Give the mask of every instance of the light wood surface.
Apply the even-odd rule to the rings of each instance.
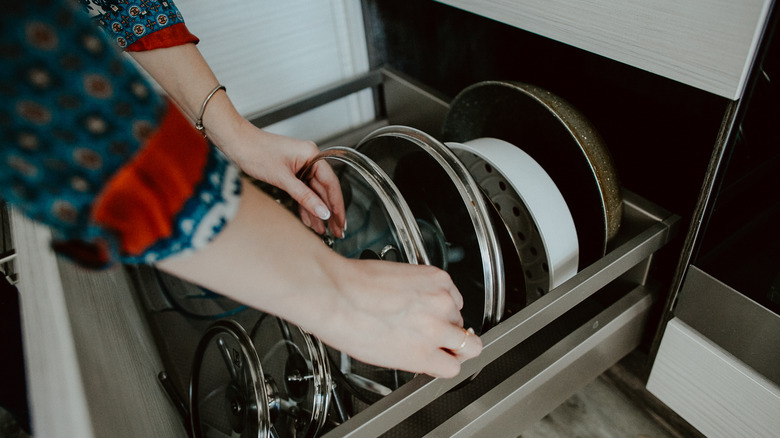
[[[100,272],[86,271],[55,255],[50,248],[51,235],[48,229],[14,212],[12,216],[12,232],[17,251],[25,357],[34,433],[36,437],[187,437],[182,421],[158,383],[156,377],[162,366],[151,336],[130,287],[122,267]]]
[[[704,90],[731,99],[737,99],[742,94],[749,66],[752,62],[771,0],[658,0],[654,1],[632,0],[487,0],[437,0],[444,3],[506,23]]]
[[[600,376],[566,401],[558,408],[521,434],[520,438],[596,437],[607,438],[641,437],[654,438],[671,438],[677,435],[662,427],[650,414],[637,407],[632,400],[618,390],[613,383]]]

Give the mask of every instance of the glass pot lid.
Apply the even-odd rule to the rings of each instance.
[[[251,337],[239,323],[225,318],[210,325],[201,339],[195,352],[190,388],[190,418],[193,438],[224,436],[247,438],[272,437],[315,437],[326,421],[330,401],[331,375],[324,347],[318,340],[303,330],[276,317],[262,314],[254,325]]]
[[[422,233],[431,264],[447,270],[464,298],[463,316],[466,325],[481,333],[497,323],[504,312],[504,271],[500,247],[483,194],[467,169],[449,148],[424,132],[406,126],[390,126],[373,131],[357,145],[356,149],[378,165],[397,187],[413,214],[417,225]]]
[[[340,182],[346,210],[346,228],[344,237],[339,240],[326,235],[326,243],[338,253],[349,258],[370,258],[417,264],[430,264],[421,232],[416,223],[415,218],[399,191],[382,169],[361,153],[353,149],[344,147],[331,147],[320,152],[301,172],[301,179],[308,183],[314,165],[323,161],[330,165]]]
[[[386,173],[373,161],[353,148],[331,147],[320,152],[301,172],[301,179],[307,184],[316,163],[324,162],[330,166],[339,180],[345,205],[347,226],[342,239],[327,235],[323,239],[334,251],[348,258],[377,259],[414,264],[431,264],[422,232],[418,226],[415,217],[397,187]],[[340,353],[331,366],[340,387],[357,399],[361,399],[370,404],[412,379],[414,374],[378,367],[360,362]]]
[[[257,353],[243,327],[232,320],[219,320],[212,324],[206,331],[199,343],[195,352],[190,386],[189,407],[192,434],[194,438],[217,436],[246,437],[268,437],[270,432],[271,407],[268,383],[263,373]]]
[[[273,395],[269,400],[272,406],[271,419],[272,436],[277,438],[308,437],[315,437],[325,423],[330,400],[332,382],[330,370],[324,345],[317,339],[304,330],[277,317],[262,313],[250,331],[250,337],[259,357],[260,365],[267,381],[272,383]]]

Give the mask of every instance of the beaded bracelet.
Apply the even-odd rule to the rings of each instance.
[[[220,84],[216,87],[208,94],[203,103],[200,109],[199,115],[195,125],[196,129],[206,138],[208,137],[205,132],[205,128],[203,125],[202,120],[206,107],[208,103],[215,93],[223,89],[226,93],[226,87]]]

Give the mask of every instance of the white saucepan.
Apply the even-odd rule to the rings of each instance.
[[[530,302],[559,285],[577,273],[579,259],[579,250],[576,228],[570,211],[561,193],[549,175],[539,164],[519,147],[502,140],[491,138],[479,138],[463,143],[446,143],[466,166],[476,181],[498,209],[501,216],[510,230],[523,267],[527,291],[527,301]]]

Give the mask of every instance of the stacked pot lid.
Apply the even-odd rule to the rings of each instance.
[[[329,239],[330,246],[342,255],[353,258],[376,258],[418,264],[431,264],[448,271],[464,297],[464,321],[480,333],[495,324],[503,313],[504,297],[504,278],[502,256],[496,232],[491,222],[487,201],[466,168],[450,149],[427,134],[409,127],[391,126],[373,132],[353,149],[337,147],[324,150],[301,174],[304,181],[317,161],[324,160],[330,164],[340,181],[345,202],[348,228],[343,239]]]
[[[269,396],[272,402],[271,421],[273,432],[272,436],[279,438],[310,437],[316,436],[325,423],[331,398],[331,374],[325,346],[316,338],[304,330],[272,315],[262,314],[250,331],[250,338],[258,353],[260,364],[267,379],[273,383],[273,396]]]
[[[255,324],[251,335],[237,322],[227,319],[217,321],[207,329],[196,349],[190,385],[189,408],[192,436],[197,437],[226,436],[253,437],[315,437],[324,424],[329,407],[332,381],[324,346],[317,339],[295,326],[275,317],[263,314]]]
[[[189,410],[192,436],[196,437],[221,436],[264,437],[269,435],[271,426],[271,394],[256,351],[248,335],[241,325],[234,321],[225,319],[215,322],[206,330],[196,350],[190,385]]]
[[[324,150],[302,171],[301,178],[307,182],[315,165],[324,160],[339,178],[346,209],[347,229],[342,239],[326,236],[325,241],[338,253],[351,258],[370,258],[417,264],[430,264],[448,271],[464,298],[463,316],[465,324],[480,333],[497,323],[504,310],[504,274],[500,240],[511,242],[507,231],[497,233],[492,223],[492,206],[463,164],[448,147],[423,132],[405,126],[393,126],[374,131],[354,148],[335,147]],[[366,400],[375,399],[375,395],[385,395],[413,378],[413,374],[373,367],[342,355],[336,367],[340,380]]]
[[[326,235],[326,242],[337,252],[350,258],[378,258],[415,264],[428,264],[429,261],[421,231],[416,225],[415,218],[399,191],[392,181],[378,165],[360,152],[350,148],[334,147],[323,151],[308,164],[301,172],[301,179],[308,182],[315,166],[321,162],[328,163],[338,177],[340,183],[345,204],[348,229],[342,239],[336,239]]]

